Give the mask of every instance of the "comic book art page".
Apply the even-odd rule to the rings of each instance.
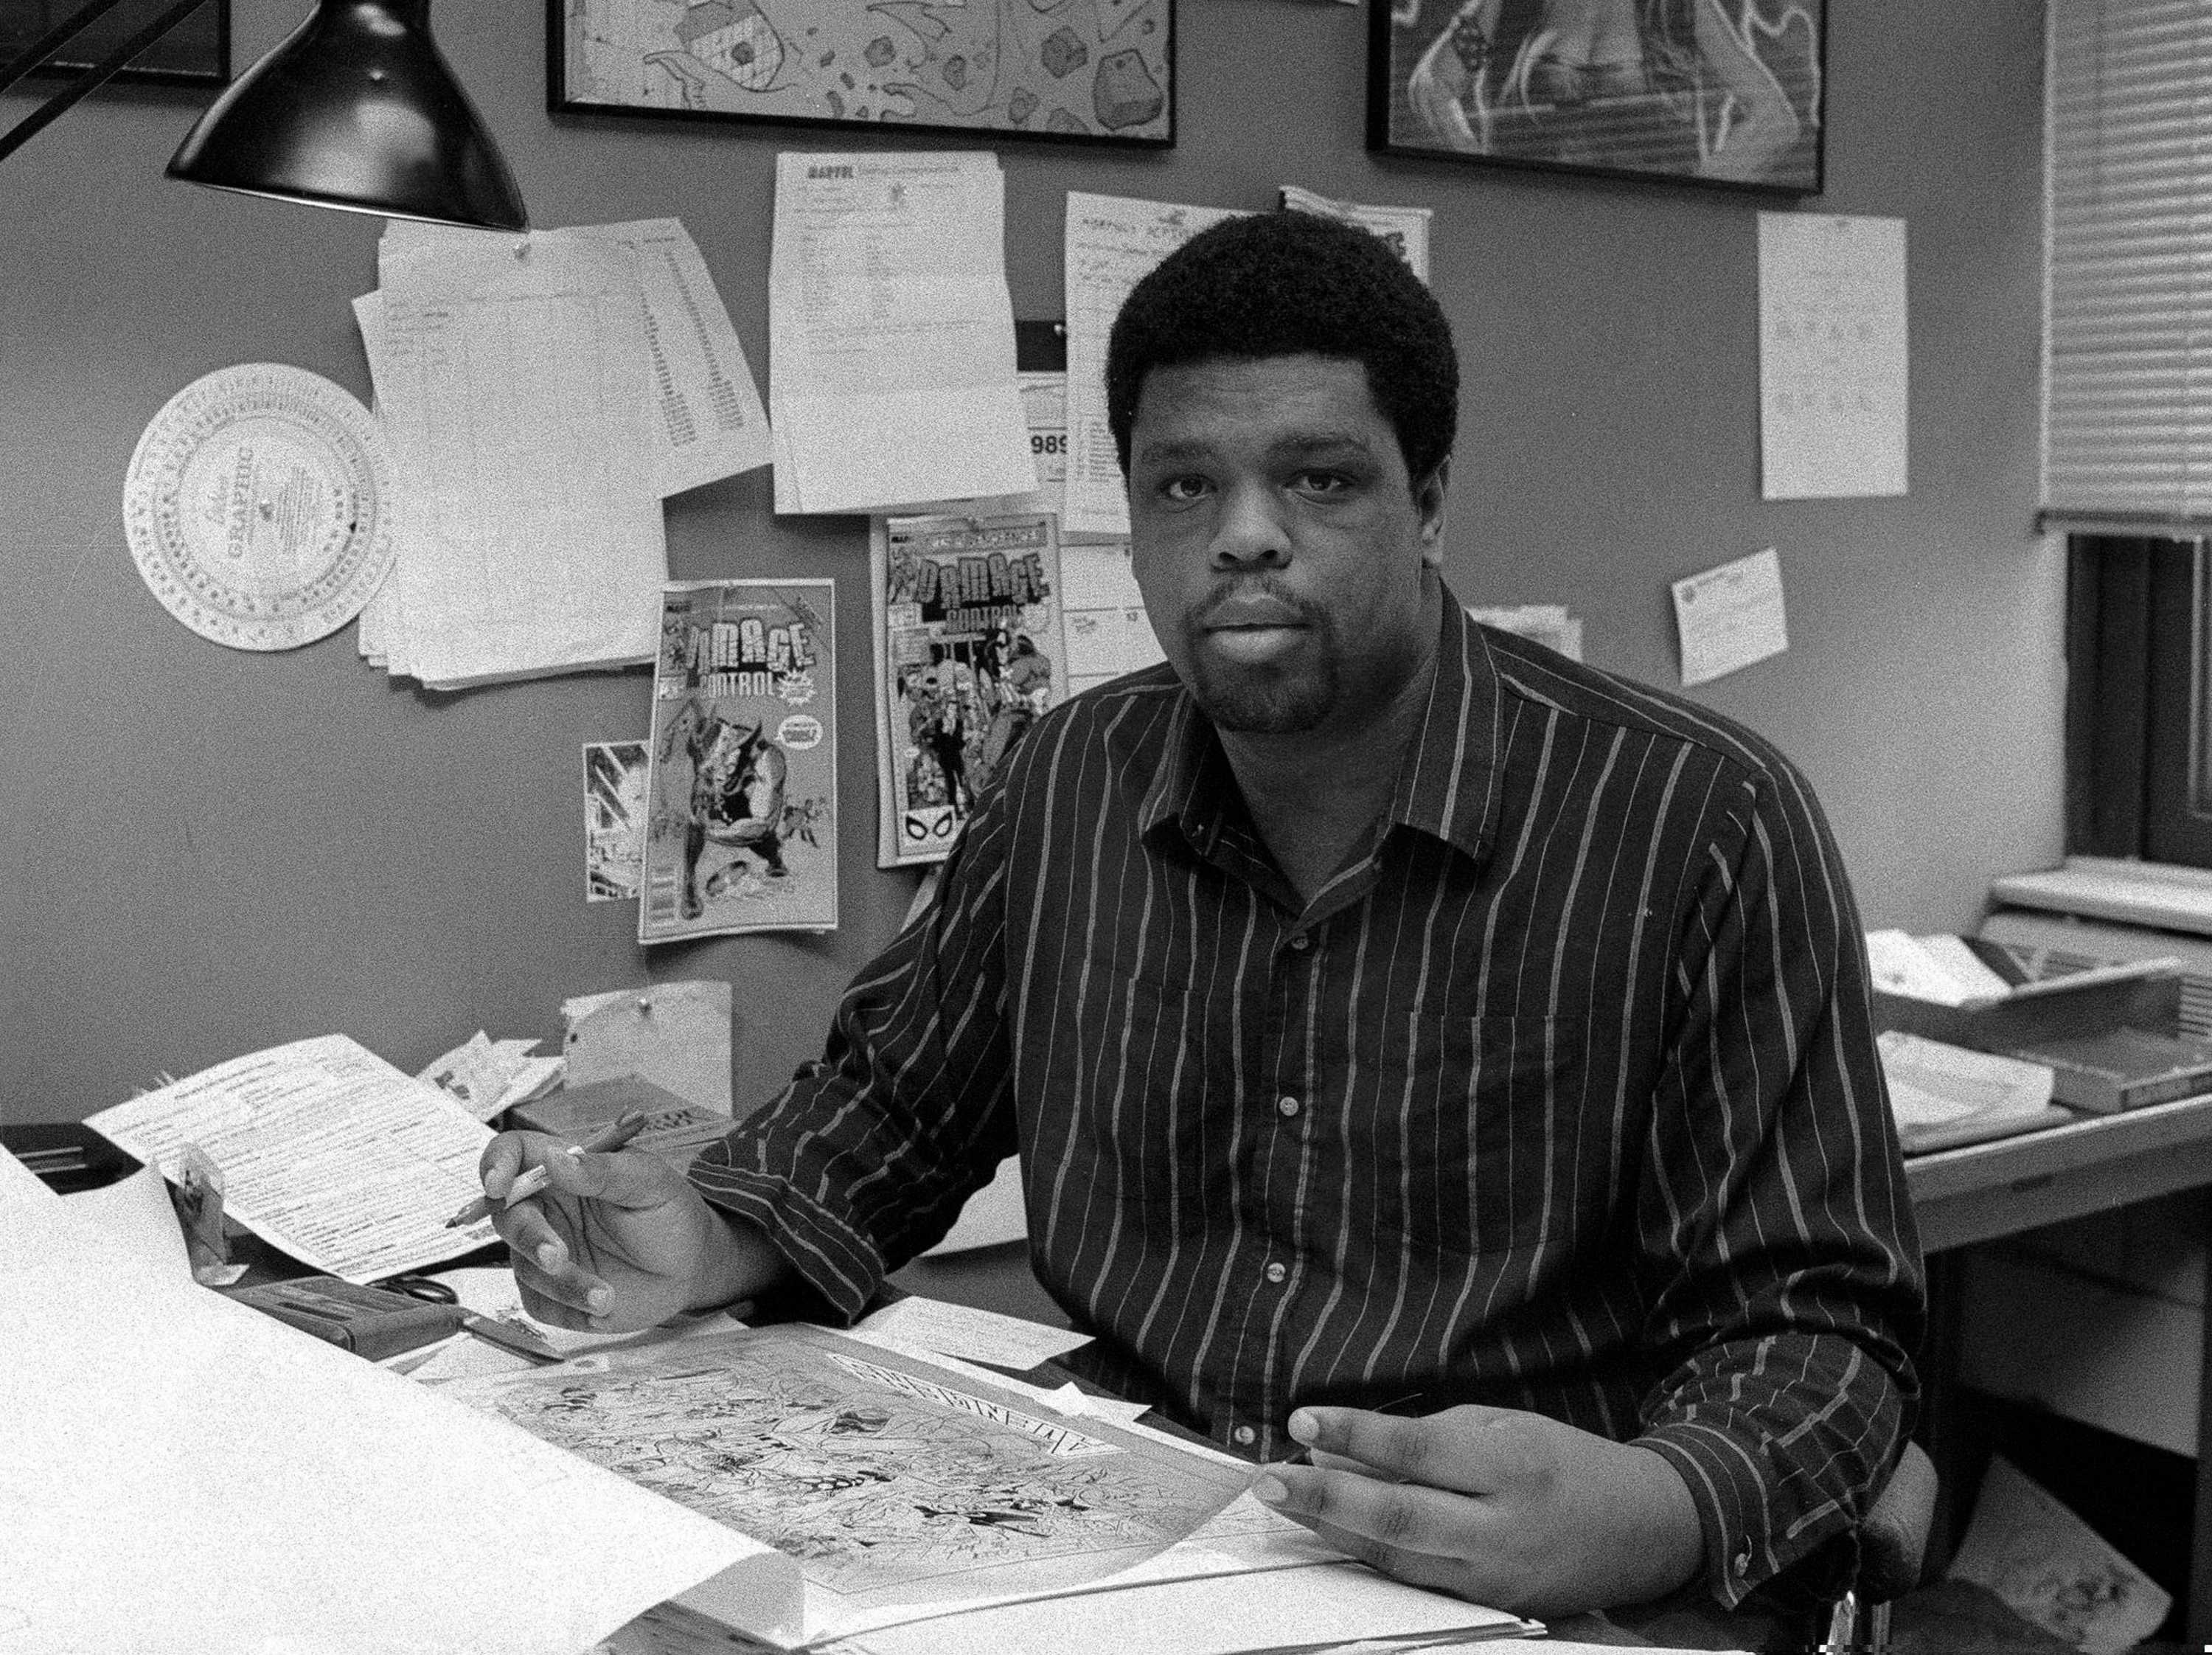
[[[641,943],[769,929],[830,930],[837,925],[834,600],[833,581],[757,579],[678,582],[665,586],[654,681],[647,793],[649,801],[638,934]]]
[[[548,106],[556,112],[622,110],[699,119],[770,120],[787,124],[1012,133],[1037,138],[1165,147],[1174,143],[1174,0],[551,0]]]
[[[640,741],[584,743],[582,754],[586,809],[586,889],[588,902],[635,900],[639,892],[648,792],[648,744]]]
[[[1068,1588],[1116,1572],[1166,1549],[1224,1511],[1249,1484],[1249,1469],[1086,1418],[1064,1420],[980,1380],[812,1327],[787,1324],[613,1353],[541,1370],[447,1384],[448,1393],[768,1544],[797,1561],[807,1585],[806,1629],[810,1637],[866,1611]],[[1255,1507],[1255,1524],[1279,1525],[1282,1519]]]
[[[875,519],[871,537],[879,800],[878,867],[937,863],[947,855],[979,793],[1040,715],[1066,697],[1068,678],[1062,624],[1057,520],[1050,512],[974,516],[941,515]]]

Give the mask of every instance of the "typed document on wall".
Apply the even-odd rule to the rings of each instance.
[[[1763,212],[1759,216],[1760,387],[1763,495],[1767,500],[1905,495],[1907,491],[1908,348],[1905,223],[1897,218]]]

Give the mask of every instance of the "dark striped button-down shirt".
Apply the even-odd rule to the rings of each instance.
[[[1729,1604],[1853,1524],[1900,1444],[1921,1311],[1917,1248],[1869,1025],[1860,929],[1836,850],[1802,777],[1759,738],[1692,705],[1472,625],[1449,593],[1428,708],[1376,841],[1304,904],[1259,842],[1212,729],[1165,666],[1079,697],[1033,728],[972,819],[931,908],[856,979],[839,1007],[825,1056],[693,1171],[709,1198],[769,1226],[800,1274],[840,1314],[856,1314],[884,1274],[942,1236],[965,1196],[1018,1147],[1036,1275],[1097,1343],[1096,1370],[1250,1455],[1283,1453],[1290,1409],[1318,1400],[1429,1410],[1463,1400],[1534,1409],[1662,1453],[1686,1480],[1705,1523],[1710,1585]]]

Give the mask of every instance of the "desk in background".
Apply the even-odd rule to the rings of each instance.
[[[1955,1467],[1946,1463],[1945,1374],[1956,1371],[1958,1317],[1954,1261],[1942,1256],[1960,1248],[2184,1190],[2212,1189],[2212,1095],[2077,1121],[2063,1126],[1908,1159],[1908,1185],[1929,1269],[1935,1315],[1929,1433],[1947,1494],[1955,1487]],[[2205,1362],[2198,1407],[2198,1442],[2187,1634],[2191,1642],[2212,1647],[2212,1295],[2208,1295],[2204,1330]],[[1937,1534],[1949,1526],[1939,1505]]]

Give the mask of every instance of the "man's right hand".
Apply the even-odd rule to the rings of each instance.
[[[641,1150],[573,1154],[557,1137],[512,1131],[495,1136],[480,1158],[479,1171],[498,1232],[508,1244],[524,1308],[532,1317],[555,1327],[599,1333],[625,1332],[654,1326],[683,1311],[726,1305],[765,1291],[789,1273],[787,1262],[759,1229],[713,1208],[665,1159]],[[510,1208],[502,1203],[516,1176],[532,1165],[544,1166],[549,1180],[544,1191]]]

